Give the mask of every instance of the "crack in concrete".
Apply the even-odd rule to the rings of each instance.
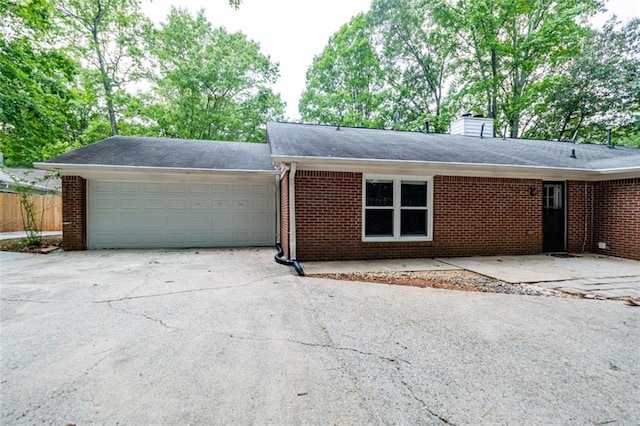
[[[199,292],[214,291],[227,289],[242,288],[250,286],[260,282],[266,281],[281,275],[275,275],[273,276],[263,277],[243,284],[219,287],[209,287],[194,289],[174,291],[173,292],[159,293],[135,296],[130,296],[131,292],[126,296],[120,298],[114,299],[101,300],[90,302],[96,304],[100,304],[125,301],[128,300],[132,300],[150,298],[192,293]]]
[[[444,424],[455,426],[455,424],[440,415],[428,407],[427,403],[422,399],[417,396],[414,391],[410,384],[405,380],[399,365],[396,360],[394,365],[400,377],[400,381],[402,385],[406,388],[410,396],[415,400],[420,403],[425,410],[432,416],[439,420]]]
[[[113,310],[128,314],[142,317],[151,321],[157,322],[158,323],[166,328],[171,329],[183,330],[181,329],[176,327],[170,326],[167,324],[161,319],[159,319],[155,318],[143,313],[139,313],[130,311],[123,309],[114,307],[111,303],[112,302],[107,302],[107,305]]]
[[[92,301],[67,301],[45,300],[40,300],[16,298],[11,298],[1,297],[0,301],[9,302],[31,303],[50,304],[68,304],[72,305],[93,304],[108,304],[113,302],[167,296],[197,292],[215,291],[220,290],[247,287],[263,281],[267,281],[274,278],[281,277],[281,274],[274,274],[274,275],[263,277],[243,284],[220,287],[209,287],[194,289],[176,291],[172,292],[160,293],[136,296],[130,296],[134,291],[146,285],[146,283],[137,287],[129,292],[126,296],[120,298]]]

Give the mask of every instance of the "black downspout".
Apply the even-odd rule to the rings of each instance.
[[[275,261],[279,264],[287,266],[293,266],[299,276],[304,276],[306,275],[302,267],[298,261],[294,259],[293,260],[285,259],[282,257],[284,253],[281,245],[278,241],[276,244],[277,253],[274,257]]]

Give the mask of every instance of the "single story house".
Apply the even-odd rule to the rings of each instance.
[[[36,165],[63,175],[64,225],[64,246],[67,251],[100,248],[252,246],[282,244],[284,257],[298,261],[517,254],[535,254],[547,252],[594,252],[640,260],[640,148],[487,137],[493,133],[491,120],[465,116],[451,124],[452,135],[286,123],[268,123],[266,144],[113,137]]]

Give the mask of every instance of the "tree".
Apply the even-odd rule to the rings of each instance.
[[[421,128],[426,114],[437,131],[445,131],[448,126],[448,117],[442,117],[445,86],[451,74],[450,66],[452,55],[456,47],[455,41],[448,37],[432,18],[433,0],[373,0],[370,18],[376,29],[378,45],[383,53],[385,74],[388,82],[394,90],[396,110],[403,116],[409,128]]]
[[[523,113],[539,94],[539,85],[546,85],[543,81],[550,74],[580,52],[580,43],[588,29],[580,23],[599,9],[597,0],[545,0],[533,2],[529,0],[459,0],[454,3],[443,0],[438,0],[438,4],[433,9],[434,16],[458,43],[457,61],[462,72],[461,95],[467,97],[467,105],[478,107],[484,102],[484,112],[498,122],[508,122],[512,138],[521,134],[521,118]]]
[[[144,56],[140,42],[143,38],[143,30],[148,20],[139,12],[139,4],[137,0],[63,0],[55,3],[64,23],[68,29],[68,44],[76,54],[79,61],[84,61],[99,71],[99,81],[102,86],[104,98],[112,136],[118,134],[118,117],[115,99],[127,83],[137,79],[143,71],[142,63]]]
[[[384,127],[385,112],[383,109],[390,94],[385,89],[384,77],[379,58],[369,40],[370,31],[365,14],[360,14],[355,16],[337,32],[330,39],[322,54],[316,56],[306,75],[306,87],[299,103],[299,109],[303,120],[326,124],[340,124],[348,126],[380,128]]]
[[[50,34],[50,18],[51,4],[42,0],[22,3],[1,3],[0,9],[0,80],[0,149],[6,157],[7,164],[15,166],[30,166],[32,162],[41,160],[61,153],[69,147],[72,139],[70,128],[74,121],[72,110],[74,95],[70,88],[77,72],[77,66],[65,53],[58,49],[51,48],[47,40]]]
[[[258,44],[249,40],[241,33],[228,33],[224,28],[212,28],[201,10],[194,18],[185,10],[173,8],[164,24],[158,29],[154,29],[147,34],[150,50],[158,66],[158,71],[154,78],[154,100],[146,106],[145,115],[154,122],[160,134],[172,137],[199,139],[265,141],[264,122],[282,118],[284,105],[279,96],[273,93],[270,87],[278,78],[278,66],[270,61],[269,57],[262,54]]]
[[[17,176],[7,170],[3,170],[14,183],[13,188],[20,198],[21,214],[23,229],[26,235],[25,242],[28,246],[39,246],[42,241],[42,223],[44,220],[44,214],[40,215],[41,220],[39,225],[37,218],[38,214],[33,197],[35,193],[34,186],[44,183],[55,177],[57,174],[53,172],[47,172],[40,177],[29,178],[31,173],[29,170],[21,176]]]
[[[527,135],[562,140],[570,140],[578,131],[582,139],[604,141],[607,126],[614,126],[624,131],[626,138],[633,140],[634,123],[640,124],[640,18],[635,18],[623,25],[614,18],[606,23],[601,31],[592,31],[584,41],[581,54],[572,59],[554,79],[546,94],[536,105],[539,111],[532,126]]]

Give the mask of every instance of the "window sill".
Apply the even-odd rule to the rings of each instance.
[[[395,242],[399,243],[406,242],[426,242],[433,241],[433,238],[425,236],[420,237],[419,235],[415,237],[363,237],[361,242]]]

